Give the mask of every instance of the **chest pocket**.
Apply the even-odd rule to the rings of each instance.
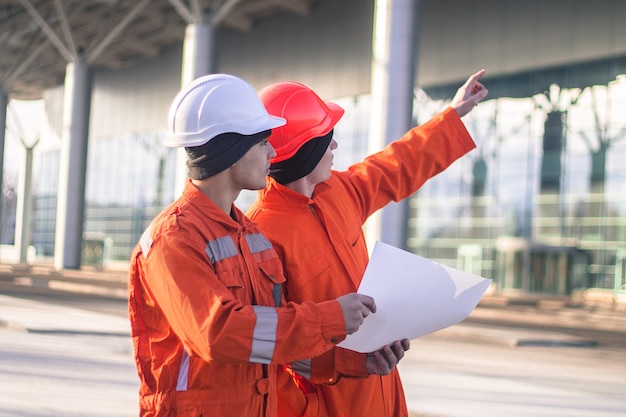
[[[210,262],[214,266],[217,277],[232,293],[237,299],[243,302],[249,302],[250,298],[250,290],[244,275],[244,270],[240,259],[239,252],[233,240],[230,236],[224,236],[214,240],[208,241],[205,250]]]
[[[282,264],[276,252],[267,238],[261,233],[246,235],[248,245],[258,267],[261,278],[255,288],[255,294],[258,304],[265,305],[280,306],[282,295],[282,285],[285,281]]]

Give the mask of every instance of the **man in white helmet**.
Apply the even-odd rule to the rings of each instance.
[[[129,308],[135,360],[140,381],[139,400],[141,416],[273,416],[277,415],[276,392],[277,366],[324,353],[357,329],[369,313],[375,311],[375,304],[370,297],[354,293],[321,303],[283,304],[281,286],[285,280],[278,256],[261,231],[232,204],[242,189],[264,188],[274,150],[268,141],[271,129],[285,124],[284,118],[269,116],[252,87],[242,79],[224,74],[214,74],[197,79],[178,94],[170,108],[168,146],[185,148],[188,155],[189,178],[181,196],[153,220],[132,254],[129,278]]]

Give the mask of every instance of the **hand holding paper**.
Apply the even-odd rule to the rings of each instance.
[[[352,334],[357,331],[359,327],[370,313],[376,311],[376,306],[374,300],[370,297],[362,294],[354,293],[350,293],[337,298],[342,310],[347,334]]]
[[[403,357],[405,353],[410,347],[410,342],[407,338],[402,340],[394,342],[393,344],[387,345],[376,351],[367,353],[366,358],[366,366],[368,374],[383,375],[388,375],[396,366]]]
[[[443,329],[466,318],[474,309],[492,281],[426,259],[381,242],[377,242],[359,288],[358,292],[373,297],[376,303],[376,313],[368,316],[357,332],[348,336],[338,346],[364,353],[374,351],[397,340],[412,339]]]

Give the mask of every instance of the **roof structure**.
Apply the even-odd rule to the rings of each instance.
[[[556,84],[561,88],[572,89],[582,89],[596,85],[606,85],[620,74],[626,74],[626,55],[608,57],[582,62],[573,62],[546,68],[539,68],[491,77],[485,77],[482,81],[489,86],[489,98],[505,97],[514,98],[525,98],[535,94],[548,93],[551,85]],[[430,97],[436,99],[445,99],[453,96],[457,88],[455,84],[427,86],[425,90]]]
[[[128,67],[141,60],[158,56],[163,49],[184,39],[186,25],[193,23],[210,22],[219,26],[245,32],[253,30],[255,22],[278,13],[290,13],[306,17],[315,3],[329,0],[4,0],[0,6],[0,87],[13,99],[36,99],[42,97],[44,89],[63,83],[67,63],[83,60],[95,68],[120,69]]]

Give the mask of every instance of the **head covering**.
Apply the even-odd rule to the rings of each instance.
[[[325,135],[312,139],[304,143],[291,158],[278,162],[273,163],[270,168],[270,176],[274,178],[278,182],[284,185],[292,182],[304,177],[312,172],[318,164],[328,148],[333,137],[333,129]]]
[[[296,82],[286,81],[270,85],[259,92],[259,96],[268,113],[288,120],[287,124],[273,129],[269,140],[276,152],[276,157],[272,158],[272,163],[283,161],[293,157],[304,144],[313,139],[327,135],[336,125],[344,114],[344,109],[334,103],[322,100],[315,92],[305,85]]]
[[[261,132],[250,135],[244,135],[237,133],[224,133],[219,135],[202,145],[194,147],[185,147],[188,157],[187,165],[189,169],[189,177],[195,180],[202,180],[217,174],[225,170],[231,166],[247,153],[250,148],[270,136],[271,130]]]
[[[169,133],[166,137],[165,144],[170,147],[195,147],[200,146],[221,134],[232,132],[244,135],[250,135],[281,126],[286,123],[285,119],[269,115],[251,85],[243,79],[227,74],[211,74],[196,79],[181,90],[177,95],[170,107],[168,121]]]

